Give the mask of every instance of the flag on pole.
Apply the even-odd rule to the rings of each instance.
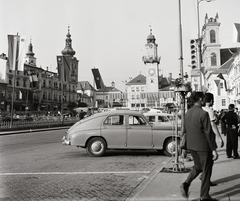
[[[18,35],[8,35],[8,53],[9,69],[12,70],[16,70],[16,65],[17,53],[18,39]]]
[[[92,70],[92,71],[96,85],[97,89],[105,89],[105,86],[99,71],[99,70],[95,68],[93,69]]]
[[[62,81],[69,82],[70,80],[70,57],[72,56],[63,56],[63,61],[64,75],[64,80]]]
[[[8,51],[9,69],[12,70],[16,70],[23,71],[24,67],[24,60],[26,53],[26,38],[25,36],[15,35],[8,35]]]
[[[24,69],[24,62],[26,61],[24,61],[26,54],[26,37],[24,36],[19,36],[19,46],[17,54],[17,67],[16,69],[20,71],[23,71]]]
[[[38,78],[36,74],[32,74],[32,77],[33,87],[38,87]]]
[[[57,56],[57,68],[60,82],[61,81],[63,81],[64,76],[63,61],[63,56]]]
[[[234,42],[238,42],[239,44],[240,40],[240,23],[234,23],[233,26],[233,40]]]

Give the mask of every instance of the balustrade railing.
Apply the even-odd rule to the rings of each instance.
[[[50,127],[60,125],[68,125],[73,124],[79,120],[79,118],[75,117],[66,117],[63,119],[60,117],[51,118],[47,117],[44,117],[40,118],[31,120],[17,119],[13,119],[12,124],[12,126],[10,121],[1,121],[0,124],[0,130],[3,129],[15,129],[20,128],[18,129],[29,128],[46,127]]]

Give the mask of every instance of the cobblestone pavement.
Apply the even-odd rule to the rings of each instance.
[[[73,200],[104,200],[102,201],[111,200],[125,200],[131,192],[144,178],[148,174],[137,173],[139,174],[118,174],[111,173],[107,174],[95,174],[81,175],[77,174],[67,175],[39,175],[5,176],[1,177],[4,186],[8,186],[7,191],[5,191],[5,200]]]
[[[84,201],[111,201],[126,200],[128,196],[132,196],[141,184],[145,184],[146,178],[150,178],[152,171],[165,161],[170,159],[157,151],[108,151],[104,157],[89,157],[85,149],[78,149],[74,147],[65,147],[60,144],[62,133],[55,133],[48,132],[35,135],[7,136],[1,137],[0,148],[0,155],[1,159],[0,164],[0,201],[17,200],[59,201],[66,200],[75,201],[79,200]]]

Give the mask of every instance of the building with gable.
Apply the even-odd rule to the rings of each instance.
[[[239,53],[240,48],[232,47],[234,48],[221,48],[221,44],[219,38],[219,30],[220,26],[219,17],[217,13],[215,17],[208,18],[206,13],[205,19],[205,23],[202,29],[202,58],[201,69],[204,75],[203,78],[203,89],[214,94],[215,100],[213,107],[216,110],[227,109],[230,103],[234,103],[238,107],[240,106],[239,101],[240,99],[238,95],[239,89],[240,78],[239,74],[240,70]],[[192,80],[191,81],[193,85],[199,82],[195,76],[191,76]]]

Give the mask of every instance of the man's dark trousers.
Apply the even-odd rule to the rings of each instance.
[[[193,157],[194,165],[186,181],[185,182],[189,184],[202,172],[201,186],[200,197],[203,199],[209,198],[210,197],[209,193],[210,187],[210,180],[212,173],[213,160],[212,157],[212,151],[196,151],[190,150],[192,157]]]
[[[238,157],[238,134],[236,129],[234,129],[228,128],[227,131],[227,136],[226,151],[227,156],[230,157],[232,156],[232,152],[233,150],[234,157]]]

